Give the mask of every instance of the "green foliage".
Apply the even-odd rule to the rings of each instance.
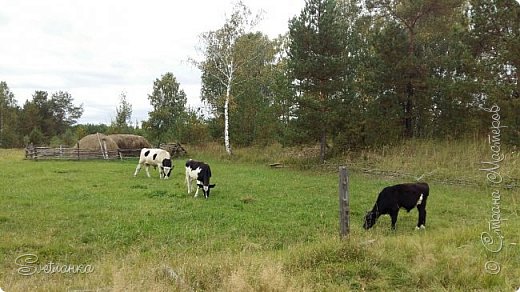
[[[149,114],[149,119],[143,125],[149,133],[152,139],[158,143],[167,142],[171,140],[176,140],[180,138],[184,129],[184,123],[186,119],[186,113],[185,109],[187,100],[186,93],[182,90],[173,73],[169,72],[154,81],[153,91],[148,98],[153,109]]]
[[[21,146],[22,143],[20,134],[19,136],[17,132],[19,127],[19,123],[18,118],[20,114],[20,109],[17,104],[13,94],[8,87],[6,82],[2,81],[0,84],[0,147],[3,148]]]
[[[304,128],[310,129],[311,139],[315,141],[321,140],[321,161],[324,161],[326,137],[332,126],[332,120],[338,108],[336,98],[343,87],[348,68],[347,61],[345,31],[340,20],[340,14],[335,0],[308,0],[299,16],[292,19],[289,26],[290,43],[288,52],[289,58],[288,67],[292,77],[297,81],[297,88],[303,93],[297,97],[299,125]]]
[[[29,142],[33,144],[34,145],[42,145],[46,143],[45,141],[45,137],[42,131],[37,127],[38,128],[34,128],[29,134]]]
[[[109,126],[105,124],[96,124],[86,123],[88,124],[83,124],[75,126],[76,132],[78,139],[80,139],[90,134],[101,133],[107,133],[109,129]]]
[[[182,143],[195,144],[199,144],[209,142],[211,138],[208,125],[204,120],[202,113],[200,108],[196,110],[194,109],[190,109],[185,113],[187,114],[183,130],[178,141]]]
[[[516,2],[511,0],[501,1],[491,1],[471,0],[468,9],[468,21],[471,27],[469,43],[472,48],[472,56],[478,60],[476,77],[479,84],[480,93],[480,99],[489,107],[495,103],[502,107],[502,122],[508,125],[511,130],[504,134],[504,138],[511,144],[520,145],[520,89],[520,83],[518,79],[518,71],[520,67],[520,20],[520,5]]]
[[[113,121],[110,127],[110,132],[115,133],[128,133],[132,130],[131,127],[132,105],[127,101],[125,92],[120,93],[120,103],[116,109],[116,116],[115,121]]]
[[[231,135],[230,115],[230,109],[237,95],[236,86],[239,81],[237,77],[245,69],[252,69],[256,70],[252,65],[262,65],[264,51],[263,45],[253,39],[260,37],[260,42],[263,40],[260,34],[255,35],[249,33],[258,22],[259,16],[253,17],[249,8],[240,1],[234,4],[234,7],[230,17],[227,18],[224,25],[217,30],[208,32],[201,34],[200,39],[203,47],[198,49],[203,55],[205,59],[202,61],[191,60],[203,73],[202,78],[202,100],[207,102],[211,105],[216,117],[224,119],[224,144],[227,152],[230,156],[232,152],[230,137]]]
[[[83,105],[75,106],[73,103],[73,97],[67,92],[59,91],[52,94],[52,96],[48,103],[48,105],[52,122],[54,125],[54,131],[58,134],[62,134],[71,126],[75,124],[78,118],[80,118],[83,113]]]
[[[22,109],[20,115],[20,134],[29,136],[31,142],[38,146],[48,144],[53,136],[62,136],[71,126],[75,124],[77,119],[80,118],[83,112],[83,106],[74,106],[72,97],[69,93],[61,91],[52,94],[50,100],[46,91],[36,91],[33,96],[33,100],[27,100]]]

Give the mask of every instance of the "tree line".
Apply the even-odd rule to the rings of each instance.
[[[287,145],[320,142],[322,161],[329,148],[333,152],[398,143],[404,139],[418,138],[433,139],[456,139],[486,135],[489,128],[489,116],[483,109],[495,104],[501,108],[501,119],[509,127],[503,137],[505,142],[516,145],[520,144],[520,86],[518,82],[518,69],[520,65],[520,6],[514,1],[450,0],[415,0],[411,1],[377,0],[356,1],[344,0],[307,0],[301,13],[290,20],[288,34],[273,40],[251,28],[257,18],[240,1],[222,28],[201,35],[203,60],[196,63],[202,72],[202,99],[211,105],[214,117],[209,124],[213,137],[239,145],[277,142]]]
[[[152,93],[148,97],[153,109],[140,127],[129,127],[131,108],[122,95],[115,122],[106,127],[105,131],[134,131],[154,141],[178,140],[182,142],[221,141],[229,153],[233,153],[231,145],[244,146],[280,143],[285,146],[320,143],[322,161],[326,155],[354,149],[399,143],[405,139],[456,139],[488,135],[489,115],[483,110],[495,104],[500,107],[502,123],[508,127],[504,132],[503,142],[520,145],[520,86],[518,82],[518,69],[520,65],[520,5],[513,0],[371,0],[362,1],[342,0],[307,0],[301,12],[289,21],[287,34],[272,39],[254,28],[262,16],[253,14],[242,2],[238,2],[222,27],[200,35],[200,59],[192,58],[192,63],[201,70],[201,99],[209,107],[211,114],[206,116],[186,106],[186,95],[172,73],[166,73],[154,81]],[[87,133],[94,125],[74,125],[83,108],[72,105],[70,96],[65,92],[54,93],[49,98],[45,92],[35,93],[32,100],[19,107],[4,81],[0,93],[0,142],[3,147],[22,144],[39,136],[48,140],[58,136],[65,140],[68,130]]]

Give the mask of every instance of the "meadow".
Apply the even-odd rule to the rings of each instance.
[[[312,167],[313,160],[289,158],[295,155],[282,156],[279,148],[236,150],[234,158],[228,158],[219,150],[188,147],[190,157],[202,159],[211,164],[215,186],[208,200],[187,195],[184,180],[184,159],[175,160],[171,180],[159,180],[157,172],[151,170],[152,178],[147,178],[143,169],[137,177],[132,176],[138,159],[119,161],[24,161],[22,150],[0,150],[0,288],[7,292],[17,291],[419,291],[514,291],[520,287],[520,267],[518,203],[519,191],[513,179],[517,173],[518,153],[510,150],[501,168],[510,180],[498,186],[487,183],[485,175],[476,164],[481,157],[453,159],[453,144],[445,149],[429,150],[413,144],[409,149],[389,149],[384,153],[369,152],[328,162],[326,166]],[[386,172],[375,173],[366,169],[390,170],[419,175],[425,172],[433,172],[422,178],[430,184],[426,230],[414,231],[418,211],[400,212],[396,231],[391,230],[389,216],[381,217],[373,229],[366,231],[362,228],[364,213],[372,207],[379,192],[384,186],[412,180],[411,177],[391,175]],[[338,221],[338,176],[336,164],[347,164],[350,169],[351,215],[351,232],[347,239],[340,239]],[[481,234],[487,231],[497,201],[500,208],[500,233],[504,238],[500,251],[492,252],[499,240],[484,246]],[[267,162],[283,161],[285,168],[270,168]],[[499,189],[501,199],[493,201],[493,192]],[[470,152],[467,146],[460,146],[461,156]],[[417,163],[407,165],[405,160],[415,156]],[[34,262],[28,262],[26,255],[36,255]],[[427,158],[436,161],[436,165],[427,165]]]

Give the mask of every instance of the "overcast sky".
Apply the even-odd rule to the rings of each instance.
[[[64,0],[29,1],[25,0],[0,0],[0,81],[5,81],[13,93],[20,106],[38,90],[48,91],[49,95],[59,90],[70,92],[76,105],[83,104],[85,112],[79,123],[110,123],[115,117],[115,110],[122,92],[126,93],[127,98],[133,107],[132,119],[140,121],[147,119],[150,106],[147,97],[151,93],[154,80],[167,72],[173,72],[188,97],[188,105],[200,107],[200,72],[185,62],[190,57],[200,59],[195,49],[201,33],[220,28],[232,10],[234,2],[230,0],[193,0],[185,1],[159,0],[137,1],[90,0],[86,1]],[[273,38],[288,31],[288,20],[298,14],[304,6],[304,0],[242,0],[254,13],[263,10],[263,19],[257,29]]]

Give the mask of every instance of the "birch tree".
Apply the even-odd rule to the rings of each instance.
[[[236,48],[238,39],[252,30],[260,19],[260,15],[253,17],[251,11],[240,0],[233,8],[231,16],[226,18],[224,25],[219,29],[201,34],[200,39],[201,45],[197,49],[204,57],[203,61],[190,60],[198,69],[202,71],[202,99],[214,107],[223,102],[224,128],[224,140],[226,152],[231,156],[232,152],[230,141],[229,120],[229,111],[232,100],[232,89],[236,82],[236,78],[237,72],[249,62],[255,59],[255,55],[247,56],[238,53]]]

